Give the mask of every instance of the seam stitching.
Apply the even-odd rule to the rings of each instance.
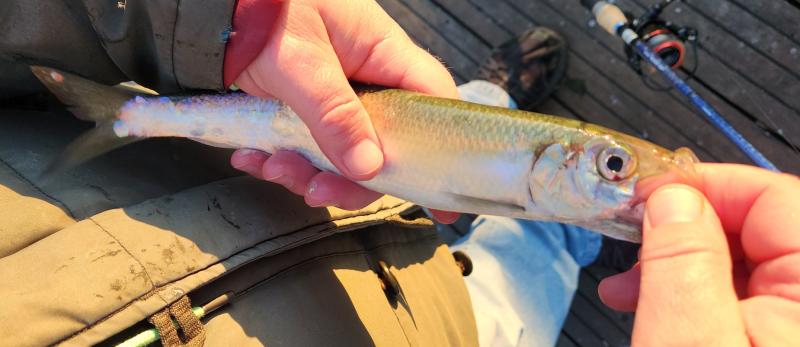
[[[126,248],[124,244],[119,241],[116,237],[100,224],[93,218],[88,218],[88,219],[115,241],[134,261],[141,266],[144,273],[145,273],[146,277],[150,284],[152,290],[157,287],[155,284],[146,268],[137,257],[136,257]]]
[[[20,172],[13,167],[0,157],[0,162],[10,169],[16,176],[35,189],[35,190],[56,203],[67,212],[72,219],[76,219],[75,215],[67,205],[62,201],[56,198],[43,190]]]

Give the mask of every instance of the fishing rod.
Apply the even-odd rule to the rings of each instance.
[[[641,75],[641,59],[647,61],[668,80],[698,108],[705,117],[760,167],[773,171],[779,172],[778,168],[771,162],[726,121],[720,114],[682,79],[672,70],[681,66],[685,52],[685,48],[681,41],[695,42],[697,34],[695,30],[687,27],[679,27],[667,22],[661,21],[657,16],[674,0],[667,0],[655,5],[643,16],[632,21],[633,25],[619,7],[604,1],[590,0],[580,0],[581,4],[592,12],[598,24],[605,30],[613,35],[619,36],[625,43],[630,65]]]

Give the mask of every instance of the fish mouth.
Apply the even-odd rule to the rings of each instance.
[[[645,202],[639,202],[631,205],[615,213],[615,220],[620,223],[639,226],[640,230],[642,225],[644,216],[645,206]]]
[[[697,187],[698,176],[693,165],[700,162],[694,153],[689,148],[680,148],[663,157],[659,165],[650,165],[649,172],[641,172],[634,186],[634,193],[631,200],[621,208],[615,211],[612,222],[625,229],[624,240],[641,243],[643,224],[647,200],[654,191],[667,184],[680,183]]]
[[[615,226],[613,235],[607,234],[611,237],[635,243],[641,243],[642,239],[642,232],[645,209],[645,201],[638,201],[630,204],[619,210],[615,211],[614,215],[611,221]]]

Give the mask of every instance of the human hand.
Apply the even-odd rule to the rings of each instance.
[[[633,332],[633,345],[697,345],[734,346],[741,345],[780,346],[796,345],[800,339],[800,180],[794,176],[779,174],[752,167],[727,164],[700,164],[698,168],[700,177],[696,189],[683,185],[672,184],[660,188],[651,195],[646,206],[640,262],[630,271],[607,278],[600,283],[599,292],[602,301],[614,309],[637,312]]]
[[[334,205],[346,209],[358,209],[379,198],[380,194],[365,189],[350,180],[368,180],[378,173],[384,161],[381,146],[368,116],[347,79],[374,84],[411,90],[443,97],[458,98],[458,93],[452,77],[438,60],[414,44],[394,20],[373,0],[293,0],[283,3],[275,28],[258,54],[235,79],[235,84],[247,93],[265,98],[275,97],[284,101],[297,112],[306,124],[324,153],[345,177],[319,171],[301,156],[293,153],[278,152],[271,156],[264,153],[250,150],[238,150],[231,159],[232,165],[256,177],[284,185],[293,192],[303,196],[310,206]],[[458,214],[436,211],[436,218],[444,222],[454,221]],[[272,0],[249,0],[253,3]]]

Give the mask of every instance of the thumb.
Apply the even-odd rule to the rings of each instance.
[[[322,151],[343,175],[354,180],[364,180],[372,178],[382,167],[384,158],[379,141],[370,119],[360,100],[352,88],[333,49],[329,44],[320,43],[305,45],[299,54],[289,54],[282,56],[282,52],[268,52],[261,55],[269,55],[273,54],[279,56],[255,61],[255,72],[241,75],[236,83],[249,93],[266,97],[273,96],[287,103],[305,123]]]
[[[734,346],[748,343],[732,279],[732,264],[725,235],[717,215],[705,197],[693,188],[683,185],[667,185],[654,192],[647,201],[640,261],[641,279],[639,298],[633,336],[634,345],[652,345],[653,341],[667,342],[671,345],[717,345]]]
[[[297,85],[297,93],[284,99],[300,116],[306,124],[322,150],[344,176],[356,180],[363,180],[371,178],[378,172],[383,164],[383,156],[378,139],[367,112],[345,77],[337,59],[332,65],[324,68],[329,73],[318,73],[316,78],[307,79]]]
[[[344,175],[351,179],[360,180],[368,179],[375,175],[383,165],[383,156],[378,139],[366,110],[350,85],[332,49],[326,57],[321,57],[315,73],[304,71],[302,76],[287,78],[289,84],[278,97],[286,101],[298,114],[306,124],[323,152]]]

